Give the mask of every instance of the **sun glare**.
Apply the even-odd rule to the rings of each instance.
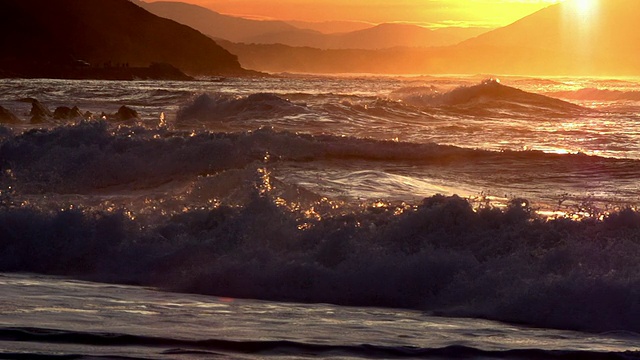
[[[576,54],[584,60],[582,64],[586,67],[590,66],[588,60],[592,57],[595,50],[593,46],[593,39],[596,35],[598,29],[600,0],[566,0],[563,5],[564,11],[564,24],[563,33],[568,37],[564,44],[566,48],[573,48]]]
[[[593,17],[597,16],[600,0],[566,0],[565,3],[567,11],[571,13],[572,16],[577,16],[581,18],[585,21],[592,21]]]
[[[596,11],[597,5],[597,1],[593,0],[572,0],[574,3],[575,10],[578,15],[585,16],[593,16]]]

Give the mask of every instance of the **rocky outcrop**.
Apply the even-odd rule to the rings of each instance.
[[[45,106],[36,99],[32,98],[23,98],[18,101],[32,104],[31,105],[31,109],[29,114],[30,118],[30,122],[33,124],[42,123],[47,121],[53,117],[53,113]]]
[[[112,118],[112,120],[117,121],[126,121],[139,118],[139,115],[136,110],[133,109],[126,106],[121,106],[118,111]]]
[[[53,118],[57,120],[70,120],[78,118],[84,118],[83,114],[81,112],[77,106],[75,106],[71,108],[65,106],[61,106],[56,108],[53,114]]]
[[[18,124],[23,122],[20,119],[7,109],[1,106],[0,107],[0,123],[7,124]]]
[[[88,111],[83,112],[76,106],[71,107],[67,106],[59,106],[52,112],[43,104],[37,99],[28,97],[16,100],[18,102],[31,104],[31,108],[29,114],[31,124],[63,124],[86,120],[101,119],[113,122],[122,122],[140,120],[140,115],[136,110],[126,105],[120,106],[117,112],[113,113],[107,113],[103,111],[96,116],[92,112]],[[4,107],[0,106],[0,123],[9,124],[20,124],[25,123]]]

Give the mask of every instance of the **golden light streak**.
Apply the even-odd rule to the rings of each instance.
[[[587,61],[594,56],[596,51],[593,39],[596,37],[598,29],[600,0],[567,0],[562,4],[564,17],[563,32],[567,38],[564,45],[568,49],[572,49],[575,54],[584,60],[583,67],[588,70],[591,64]]]

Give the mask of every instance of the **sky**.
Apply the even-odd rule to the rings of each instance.
[[[173,0],[191,3],[206,7],[218,12],[255,18],[289,20],[316,21],[314,22],[335,20],[360,21],[373,23],[396,22],[404,22],[430,26],[497,27],[507,25],[525,16],[562,0]]]

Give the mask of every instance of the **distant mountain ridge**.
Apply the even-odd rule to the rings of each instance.
[[[453,28],[431,29],[415,25],[398,23],[384,23],[366,29],[340,34],[324,34],[298,31],[291,31],[274,34],[268,34],[248,39],[245,43],[268,44],[280,44],[292,46],[309,47],[324,49],[361,49],[365,50],[384,49],[400,47],[409,47],[420,48],[452,45],[487,31],[487,29],[473,28]]]
[[[324,49],[381,49],[399,47],[427,47],[452,45],[487,31],[483,28],[447,28],[434,30],[416,25],[397,23],[382,24],[350,32],[326,34],[326,26],[324,32],[308,29],[301,29],[283,21],[250,20],[221,14],[206,8],[186,3],[169,1],[145,2],[138,0],[134,0],[138,5],[159,16],[165,17],[192,27],[213,38],[226,40],[237,43],[256,44],[277,44]],[[313,27],[308,24],[302,26]]]
[[[161,77],[163,69],[174,71],[176,67],[192,75],[246,74],[240,66],[236,57],[199,32],[188,27],[152,14],[126,0],[1,0],[0,5],[0,66],[3,76],[34,77],[73,77],[80,72],[100,77],[103,68],[142,68],[158,63],[169,64],[165,67],[159,67]],[[84,71],[87,67],[94,71]]]
[[[509,25],[464,41],[457,45],[437,48],[399,48],[391,50],[324,50],[278,45],[256,45],[219,43],[237,55],[243,66],[263,71],[280,72],[317,72],[340,73],[360,72],[406,74],[500,74],[554,76],[640,76],[640,32],[636,29],[640,21],[640,0],[593,0],[591,9],[585,9],[575,0],[568,0],[543,9]]]
[[[0,77],[130,78],[149,77],[181,79],[187,77],[175,68],[192,75],[232,75],[249,73],[239,65],[255,70],[273,72],[347,73],[361,72],[404,74],[476,74],[640,76],[640,32],[636,30],[640,20],[640,0],[593,0],[593,11],[578,10],[577,0],[570,0],[550,6],[505,27],[477,35],[452,46],[423,47],[419,45],[453,42],[461,29],[433,30],[405,24],[384,24],[361,30],[337,34],[325,34],[312,30],[301,30],[286,22],[249,20],[222,15],[197,6],[172,2],[146,3],[139,0],[0,0]],[[281,41],[299,45],[236,43],[224,40],[213,41],[214,36],[150,13],[135,4],[146,6],[162,4],[170,9],[184,8],[203,17],[202,23],[213,28],[219,28],[255,42]],[[228,27],[224,22],[211,22],[212,16],[231,23]],[[476,30],[471,29],[464,37]]]
[[[139,0],[132,0],[133,3],[158,16],[169,19],[193,28],[212,38],[219,38],[235,42],[242,42],[246,39],[268,33],[275,33],[299,30],[295,27],[283,21],[253,20],[230,16],[221,14],[200,6],[181,2],[161,1],[149,3]]]
[[[367,29],[373,26],[371,23],[356,21],[327,21],[315,22],[292,20],[286,20],[287,23],[292,25],[297,28],[317,31],[321,33],[328,34],[343,33]]]

